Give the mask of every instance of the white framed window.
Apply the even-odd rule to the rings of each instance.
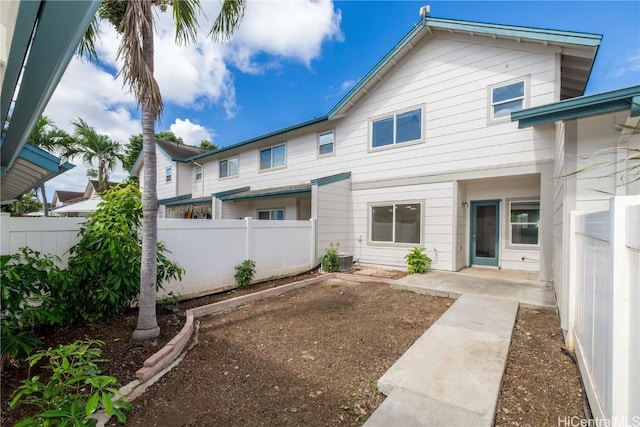
[[[239,160],[238,156],[234,156],[223,160],[220,160],[219,165],[219,178],[225,178],[238,176],[239,164]]]
[[[165,168],[165,181],[166,183],[170,183],[172,180],[172,167],[170,166]]]
[[[203,174],[203,167],[201,166],[196,166],[195,173],[195,181],[198,182],[202,180]]]
[[[318,133],[318,156],[325,156],[334,154],[335,150],[335,142],[334,131],[327,131],[329,132]]]
[[[402,202],[396,203],[388,202],[390,203],[371,204],[369,208],[370,212],[369,220],[370,218],[369,239],[370,243],[403,244],[421,244],[422,238],[422,202]]]
[[[282,167],[286,166],[286,146],[284,143],[264,149],[260,150],[260,170],[264,170]]]
[[[370,147],[374,149],[382,147],[411,142],[417,142],[422,140],[423,130],[422,107],[419,107],[371,120],[371,126],[370,130],[371,136],[371,143]]]
[[[284,220],[285,216],[284,213],[285,213],[284,209],[265,209],[263,210],[259,210],[257,211],[259,220]]]
[[[509,121],[511,112],[520,110],[528,106],[528,88],[529,86],[527,78],[519,78],[519,79],[501,83],[488,87],[489,115],[489,122],[496,122]]]
[[[537,246],[539,242],[540,204],[540,200],[518,200],[516,201],[509,201],[509,228],[510,244],[516,246]]]

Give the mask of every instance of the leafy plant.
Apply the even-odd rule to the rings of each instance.
[[[65,345],[61,345],[57,348],[39,351],[28,358],[30,369],[43,359],[49,361],[45,368],[49,370],[51,375],[45,383],[39,376],[30,377],[23,381],[21,386],[14,392],[10,405],[11,409],[24,404],[37,406],[41,411],[34,416],[21,421],[15,426],[43,426],[58,425],[81,426],[96,426],[96,419],[89,418],[99,410],[105,410],[109,416],[114,415],[123,423],[127,421],[124,412],[131,409],[131,403],[116,399],[119,385],[116,378],[102,374],[97,365],[102,352],[99,347],[105,343],[95,340],[84,340]]]
[[[407,270],[409,274],[421,274],[426,272],[430,266],[432,261],[424,252],[426,249],[418,247],[414,247],[409,253],[405,255],[407,266]]]
[[[131,183],[123,187],[116,187],[104,193],[102,201],[95,212],[91,214],[80,230],[80,242],[70,249],[68,268],[70,277],[69,284],[65,291],[65,298],[72,304],[74,318],[96,321],[113,321],[137,300],[140,288],[141,240],[139,232],[142,210],[139,190],[135,184]],[[157,280],[157,287],[170,280],[181,279],[183,272],[181,267],[167,258],[165,254],[167,250],[163,244],[159,242],[157,250],[158,261]]]
[[[27,248],[22,248],[18,254],[0,256],[0,290],[1,300],[0,321],[0,351],[2,355],[0,366],[0,371],[7,360],[22,359],[30,354],[33,349],[41,343],[34,333],[34,328],[40,325],[53,325],[65,323],[66,302],[57,298],[58,290],[63,287],[67,279],[64,271],[57,266],[53,256],[46,256]]]
[[[337,271],[339,266],[339,261],[338,254],[339,242],[334,247],[334,243],[330,243],[329,247],[325,249],[323,254],[320,259],[321,266],[323,271],[329,273]]]
[[[255,262],[249,259],[244,261],[236,266],[235,267],[235,278],[237,285],[241,288],[245,288],[249,285],[253,278],[255,274]]]
[[[173,293],[174,292],[169,292],[166,297],[158,300],[156,304],[158,311],[166,313],[175,313],[179,312],[179,296]]]

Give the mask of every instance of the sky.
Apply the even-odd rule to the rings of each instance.
[[[204,138],[222,147],[277,130],[327,114],[420,20],[419,7],[430,4],[431,17],[602,34],[603,38],[586,91],[592,94],[640,84],[640,1],[401,1],[249,0],[241,26],[228,43],[217,43],[207,35],[219,8],[219,0],[201,0],[202,12],[197,43],[186,46],[177,46],[170,12],[156,14],[155,73],[164,101],[164,111],[155,131],[170,130],[190,145],[198,145]],[[99,63],[89,63],[74,56],[44,112],[59,128],[72,132],[72,120],[81,117],[98,131],[123,144],[128,142],[130,136],[141,133],[140,116],[132,94],[123,87],[116,55],[120,41],[114,28],[106,21],[101,24],[100,39],[97,45]],[[77,159],[71,161],[77,167],[47,183],[47,194],[50,201],[55,190],[83,191],[87,184],[86,167]],[[128,175],[121,167],[111,174],[111,180],[120,181]]]

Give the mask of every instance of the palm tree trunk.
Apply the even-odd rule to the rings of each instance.
[[[142,114],[144,185],[142,193],[142,206],[143,210],[142,227],[142,250],[139,313],[136,329],[133,334],[132,339],[138,342],[150,340],[159,336],[160,330],[157,322],[156,311],[157,250],[157,210],[156,171],[156,154],[154,125],[157,118],[149,104],[149,94],[144,94],[140,97]],[[143,33],[143,55],[147,66],[153,74],[153,58],[154,52],[151,8],[146,7],[146,15],[150,23],[149,30]]]
[[[43,210],[44,216],[46,217],[50,216],[49,215],[47,204],[47,199],[45,189],[45,185],[43,182],[40,187],[40,191],[42,196]]]

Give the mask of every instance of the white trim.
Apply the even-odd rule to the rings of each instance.
[[[424,239],[424,228],[425,224],[424,204],[424,200],[402,200],[398,201],[391,201],[373,202],[367,203],[367,244],[371,246],[405,247],[409,247],[422,246]],[[419,228],[419,242],[412,243],[396,242],[395,229],[395,209],[397,205],[409,205],[411,204],[416,204],[420,206],[420,212],[419,217],[420,221]],[[372,216],[373,215],[372,208],[388,206],[390,205],[394,208],[392,227],[392,241],[376,241],[372,240],[372,230],[371,228],[373,223]]]
[[[221,180],[225,180],[230,178],[234,178],[239,176],[239,171],[240,167],[239,162],[239,155],[235,155],[237,156],[232,156],[222,159],[221,158],[218,162],[218,179]],[[227,175],[223,177],[221,175],[221,163],[225,161],[227,162],[227,172],[229,171],[229,167],[228,166],[229,160],[233,159],[237,159],[237,171],[235,175]]]
[[[269,214],[269,219],[267,220],[276,220],[271,218],[273,212],[283,211],[282,212],[282,220],[286,220],[286,210],[283,206],[283,208],[277,208],[257,209],[256,212],[257,212],[256,219],[260,219],[258,215],[262,212],[268,212]]]
[[[495,106],[519,100],[522,100],[522,109],[528,108],[530,103],[530,83],[531,75],[526,75],[520,77],[494,84],[487,87],[487,124],[494,124],[498,123],[511,122],[510,113],[503,117],[494,118],[494,108]],[[523,96],[501,101],[494,105],[493,100],[493,92],[495,89],[515,84],[520,82],[524,82],[524,92]]]
[[[317,157],[320,158],[335,156],[336,152],[336,138],[335,129],[325,131],[317,133]],[[333,138],[331,145],[332,145],[332,152],[322,154],[320,151],[321,146],[329,145],[328,143],[320,144],[320,140],[321,136],[332,134]]]
[[[287,146],[286,142],[282,142],[284,143],[277,144],[267,147],[259,149],[258,154],[258,172],[266,172],[281,169],[287,168]],[[261,159],[261,153],[266,150],[273,150],[274,148],[284,146],[284,165],[273,166],[273,156],[271,151],[271,166],[267,168],[262,168]]]
[[[532,222],[520,223],[511,223],[511,217],[512,203],[537,203],[538,207],[539,217],[541,212],[540,207],[540,199],[530,198],[514,198],[506,200],[507,210],[505,214],[506,232],[505,247],[508,249],[518,249],[529,250],[533,248],[539,248],[541,239],[540,230],[540,217],[537,222],[538,228],[538,234],[537,239],[538,243],[536,244],[513,243],[512,234],[512,225],[525,224],[537,224]]]
[[[423,103],[389,113],[372,117],[368,121],[368,152],[374,152],[384,150],[386,149],[412,145],[425,142],[425,125],[426,105]],[[397,143],[396,141],[396,135],[397,125],[396,127],[397,116],[405,113],[414,111],[416,110],[420,110],[420,138]],[[393,119],[393,142],[379,147],[373,147],[373,127],[374,123],[387,119]]]

